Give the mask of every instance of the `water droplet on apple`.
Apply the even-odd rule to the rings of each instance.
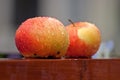
[[[56,34],[53,33],[50,35],[54,36]]]
[[[60,33],[63,35],[64,35],[64,32]]]
[[[50,33],[49,29],[48,32],[49,33]]]
[[[39,43],[39,38],[38,37],[36,38]]]

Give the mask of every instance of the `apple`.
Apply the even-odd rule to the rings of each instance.
[[[54,58],[59,58],[63,57],[66,53],[69,43],[69,39],[68,34],[66,30],[64,25],[58,20],[54,18],[50,17],[33,17],[35,18],[30,18],[26,20],[20,25],[16,31],[15,36],[15,43],[17,48],[22,55],[27,58],[31,57],[32,58],[40,57],[43,58],[53,57]]]
[[[66,27],[67,33],[68,31],[70,43],[66,54],[67,57],[76,58],[74,57],[89,58],[96,53],[99,48],[101,41],[101,34],[99,29],[93,24],[89,22],[70,22],[73,23],[67,26]]]

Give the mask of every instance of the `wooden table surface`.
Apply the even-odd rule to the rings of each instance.
[[[120,80],[120,59],[0,59],[0,80]]]

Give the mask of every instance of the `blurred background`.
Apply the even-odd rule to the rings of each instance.
[[[58,19],[66,25],[70,24],[68,20],[69,19],[70,19],[74,22],[79,21],[88,21],[93,23],[96,24],[101,31],[102,37],[102,43],[99,50],[96,55],[93,56],[93,58],[119,58],[120,56],[120,45],[119,40],[120,42],[120,35],[119,37],[120,31],[120,0],[0,0],[0,55],[6,57],[7,56],[16,55],[12,57],[18,57],[18,55],[20,55],[16,47],[14,42],[14,38],[15,32],[19,25],[28,18],[38,16],[49,16],[54,17]]]

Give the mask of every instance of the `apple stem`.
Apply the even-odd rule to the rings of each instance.
[[[70,22],[75,28],[75,26],[74,22],[70,19],[67,20]]]

